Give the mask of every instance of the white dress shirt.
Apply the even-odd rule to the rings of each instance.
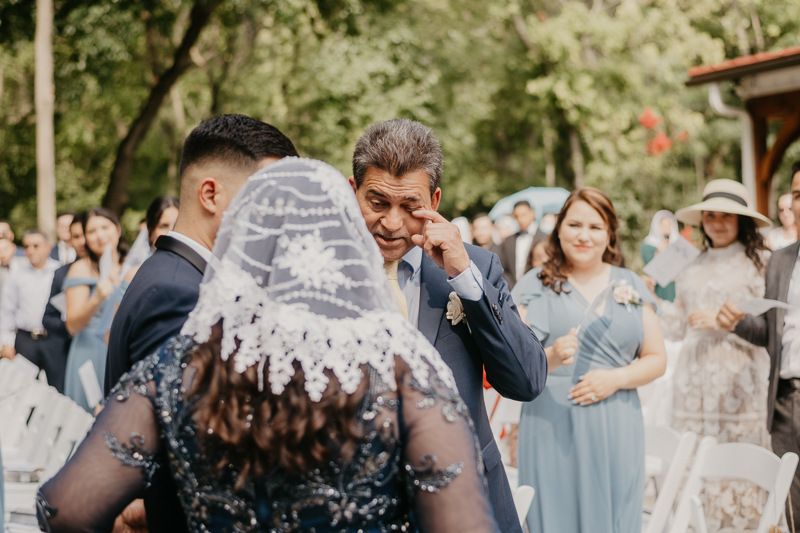
[[[203,245],[187,236],[170,230],[167,235],[187,245],[200,255],[207,263],[212,261],[212,251],[207,248]]]
[[[526,231],[522,232],[517,236],[515,252],[515,269],[517,282],[525,273],[525,265],[532,246],[534,236],[536,233],[538,226],[537,222],[533,221],[528,227]]]
[[[790,311],[786,313],[784,320],[784,328],[782,338],[782,346],[780,370],[779,374],[782,379],[800,378],[800,311]],[[796,307],[800,307],[800,266],[797,261],[800,261],[800,257],[797,258],[791,276],[787,298],[787,303]]]
[[[65,242],[60,239],[57,244],[57,260],[63,265],[70,264],[76,260],[76,253],[75,249],[70,246]]]
[[[406,299],[408,312],[408,319],[411,324],[418,328],[420,296],[422,249],[416,246],[404,255],[398,267],[398,283]],[[483,275],[474,263],[470,261],[470,268],[455,278],[448,279],[448,282],[460,298],[471,301],[480,300],[483,295]]]
[[[15,269],[11,271],[2,288],[2,294],[0,298],[0,339],[3,345],[14,346],[17,330],[32,331],[38,329],[43,329],[42,318],[49,298],[54,272],[62,265],[49,257],[44,267],[40,270],[35,269],[28,261],[22,263]]]

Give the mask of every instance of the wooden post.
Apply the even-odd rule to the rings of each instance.
[[[56,195],[54,129],[54,92],[52,38],[53,24],[53,9],[52,0],[36,0],[37,12],[35,39],[35,93],[36,139],[37,189],[37,222],[39,227],[50,239],[52,244],[56,242]]]

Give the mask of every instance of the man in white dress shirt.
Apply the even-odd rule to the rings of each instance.
[[[770,381],[767,410],[767,426],[772,438],[772,450],[779,456],[791,451],[800,455],[800,410],[792,409],[800,400],[800,312],[774,308],[759,316],[746,315],[739,310],[736,302],[727,302],[716,317],[719,326],[735,333],[753,344],[767,348],[771,359]],[[766,269],[766,281],[765,298],[783,301],[800,309],[800,268],[799,264],[800,241],[789,246],[773,252]],[[800,220],[800,160],[792,164],[791,205],[796,220]],[[800,469],[796,474],[791,487],[791,499],[796,529],[800,527]]]
[[[46,372],[48,381],[52,385],[63,379],[58,373],[54,358],[59,355],[50,350],[48,335],[42,324],[42,319],[49,295],[54,272],[59,267],[59,263],[49,258],[51,247],[43,233],[38,230],[30,230],[23,236],[23,244],[28,261],[22,263],[11,272],[3,285],[0,301],[0,340],[2,344],[0,356],[13,359],[18,353]]]

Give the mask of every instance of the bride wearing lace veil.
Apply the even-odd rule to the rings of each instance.
[[[355,199],[343,176],[325,163],[289,157],[253,175],[226,211],[200,292],[199,302],[181,332],[120,379],[93,428],[64,468],[42,487],[37,497],[38,517],[44,531],[107,531],[127,504],[147,490],[156,469],[169,469],[176,482],[189,531],[352,532],[425,531],[481,532],[498,531],[486,493],[479,451],[466,408],[456,391],[452,373],[433,347],[399,313],[387,283],[381,255],[365,225]]]

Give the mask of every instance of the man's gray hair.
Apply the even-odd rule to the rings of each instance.
[[[410,172],[423,170],[427,173],[431,195],[436,191],[441,180],[443,169],[443,159],[440,145],[432,133],[432,129],[418,122],[407,119],[395,119],[370,125],[357,142],[353,158],[353,174],[357,189],[362,184],[369,167],[375,167],[388,173],[395,177],[401,177]]]

